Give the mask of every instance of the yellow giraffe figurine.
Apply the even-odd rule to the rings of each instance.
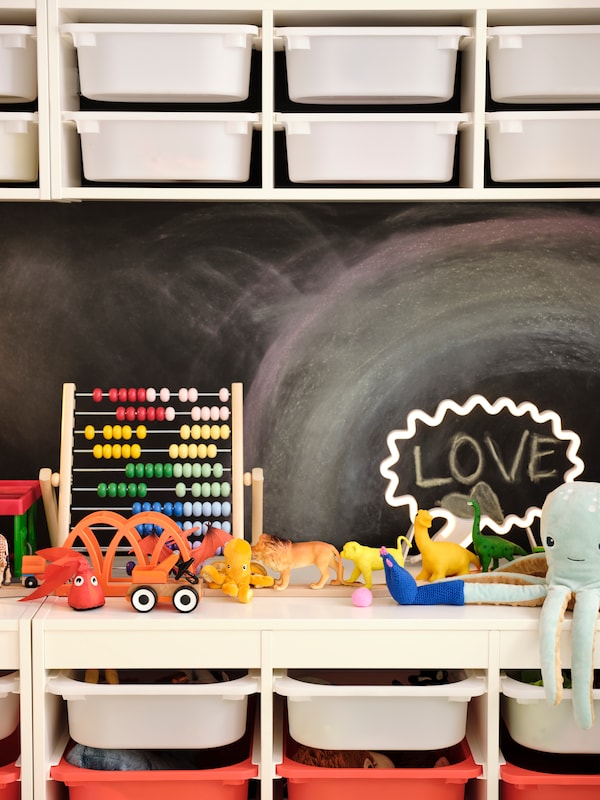
[[[435,581],[448,577],[469,574],[472,563],[478,570],[482,569],[480,562],[476,555],[457,543],[445,541],[431,541],[429,531],[433,518],[427,510],[419,509],[414,520],[414,539],[422,558],[422,568],[415,580]]]

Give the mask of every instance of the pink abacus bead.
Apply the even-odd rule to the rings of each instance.
[[[210,420],[215,421],[219,420],[220,414],[220,410],[218,406],[212,406],[210,410]]]
[[[137,391],[137,396],[138,402],[142,402],[140,403],[146,402],[146,389],[144,388],[138,388]]]
[[[125,420],[126,418],[126,411],[124,407],[123,406],[119,406],[116,410],[115,415],[117,420],[121,422]]]
[[[210,420],[210,407],[204,405],[201,409],[201,420],[206,421]]]
[[[129,388],[128,391],[127,396],[127,400],[131,403],[135,403],[137,400],[137,389],[135,388]]]
[[[118,391],[116,388],[112,387],[113,388],[110,388],[108,393],[109,399],[112,402],[117,402],[118,400]]]
[[[197,402],[198,398],[198,393],[197,389],[191,387],[188,391],[188,401],[192,403],[193,403]]]
[[[121,402],[127,402],[127,389],[125,388],[119,388],[118,395],[120,403]]]
[[[93,401],[97,403],[101,402],[103,395],[102,389],[100,388],[94,388],[92,395]]]
[[[228,401],[230,396],[229,390],[226,388],[221,388],[219,392],[219,397],[220,401],[224,403]]]
[[[146,401],[152,403],[156,401],[157,394],[155,389],[151,387],[150,387],[146,389]]]
[[[181,388],[179,389],[178,396],[179,401],[184,403],[188,401],[188,392],[187,388]]]
[[[174,408],[169,406],[165,410],[165,419],[168,421],[173,421],[175,418],[175,412]]]
[[[221,406],[220,408],[220,412],[219,416],[222,421],[226,421],[229,419],[230,415],[230,411],[229,407],[225,406]]]
[[[170,390],[165,387],[161,388],[161,389],[159,394],[161,402],[165,403],[169,401],[170,399]]]
[[[199,421],[201,418],[201,408],[197,406],[193,406],[190,412],[192,420],[195,421]]]

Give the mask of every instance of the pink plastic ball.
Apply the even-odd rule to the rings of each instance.
[[[373,597],[372,596],[372,592],[366,587],[360,587],[355,590],[352,594],[352,602],[354,606],[359,607],[367,607],[371,605]]]

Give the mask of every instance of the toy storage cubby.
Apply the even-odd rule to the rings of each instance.
[[[488,136],[489,114],[515,111],[514,105],[491,103],[488,73],[488,35],[490,26],[596,26],[600,24],[600,2],[591,0],[508,3],[503,0],[427,1],[383,0],[368,4],[335,0],[325,2],[276,0],[267,3],[244,0],[210,3],[200,0],[123,0],[0,0],[0,22],[37,25],[40,186],[0,184],[0,199],[49,199],[60,200],[111,199],[318,201],[597,200],[600,196],[600,181],[578,174],[571,182],[562,178],[527,181],[491,180]],[[176,103],[177,113],[186,116],[218,110],[250,115],[251,150],[248,181],[242,175],[220,182],[213,180],[131,181],[84,179],[80,136],[74,122],[66,117],[81,109],[77,53],[72,40],[60,26],[77,23],[251,25],[260,30],[253,47],[249,98],[237,103]],[[468,28],[469,34],[460,41],[454,96],[451,101],[418,106],[404,105],[315,105],[291,102],[286,97],[285,52],[280,30],[290,26],[343,28],[348,26],[389,28],[424,27]],[[374,111],[387,117],[417,110],[426,115],[460,116],[451,179],[440,182],[389,183],[361,178],[340,183],[292,183],[288,171],[283,116],[315,111],[324,118],[345,111]],[[584,106],[562,102],[552,109],[579,110],[590,122],[600,114],[600,102],[594,99]],[[129,102],[116,103],[117,112],[146,109],[150,107]],[[544,110],[544,104],[520,106],[524,113]],[[151,104],[152,114],[161,113],[160,104]],[[162,113],[172,113],[174,106],[167,103]],[[104,109],[115,111],[115,103],[104,104]]]
[[[2,597],[2,587],[0,587],[0,663],[0,796],[3,800],[33,800],[33,748],[31,673],[31,620],[39,605],[36,601],[28,604],[18,602],[18,597],[14,595]]]
[[[473,777],[465,778],[464,793],[466,800],[498,800],[503,759],[500,749],[501,674],[508,669],[539,667],[538,644],[539,609],[491,606],[449,607],[400,607],[390,598],[382,595],[368,608],[354,608],[348,596],[292,596],[259,589],[249,605],[208,592],[193,614],[181,615],[166,607],[140,618],[122,598],[108,598],[105,608],[76,614],[61,597],[46,600],[32,621],[34,742],[36,757],[34,776],[35,800],[66,798],[65,785],[50,776],[53,765],[57,765],[69,739],[67,702],[53,691],[48,679],[58,670],[111,667],[117,669],[196,668],[248,670],[257,677],[258,720],[251,749],[258,777],[247,782],[249,791],[260,784],[261,800],[280,796],[285,735],[281,714],[287,698],[277,690],[280,677],[293,670],[379,670],[464,670],[483,682],[478,690],[469,689],[465,744],[478,768]],[[381,728],[397,725],[405,738],[412,734],[395,706],[393,719],[382,719]],[[420,744],[423,729],[437,724],[435,711],[425,701]],[[564,662],[568,667],[570,619],[566,620],[561,643]],[[168,748],[169,730],[162,732]],[[403,778],[398,772],[399,790]]]

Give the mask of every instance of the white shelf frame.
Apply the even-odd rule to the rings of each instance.
[[[218,3],[201,0],[92,0],[0,0],[0,20],[18,23],[36,23],[38,29],[40,178],[38,188],[0,186],[0,200],[133,200],[258,202],[262,201],[319,202],[548,201],[599,201],[600,186],[547,184],[524,186],[486,185],[486,137],[485,130],[487,25],[505,24],[600,24],[600,0],[465,0],[459,3],[448,0],[376,0],[367,4],[354,0],[224,0]],[[260,178],[259,185],[203,186],[138,186],[82,185],[79,138],[71,123],[62,122],[62,111],[77,109],[76,54],[71,43],[59,34],[60,23],[77,21],[240,22],[259,25],[262,33],[262,95],[260,111],[262,118],[260,138]],[[370,185],[347,187],[277,185],[275,173],[275,100],[274,27],[287,25],[360,24],[404,24],[468,25],[474,32],[463,51],[460,110],[472,114],[472,124],[459,134],[459,185],[401,187]]]

